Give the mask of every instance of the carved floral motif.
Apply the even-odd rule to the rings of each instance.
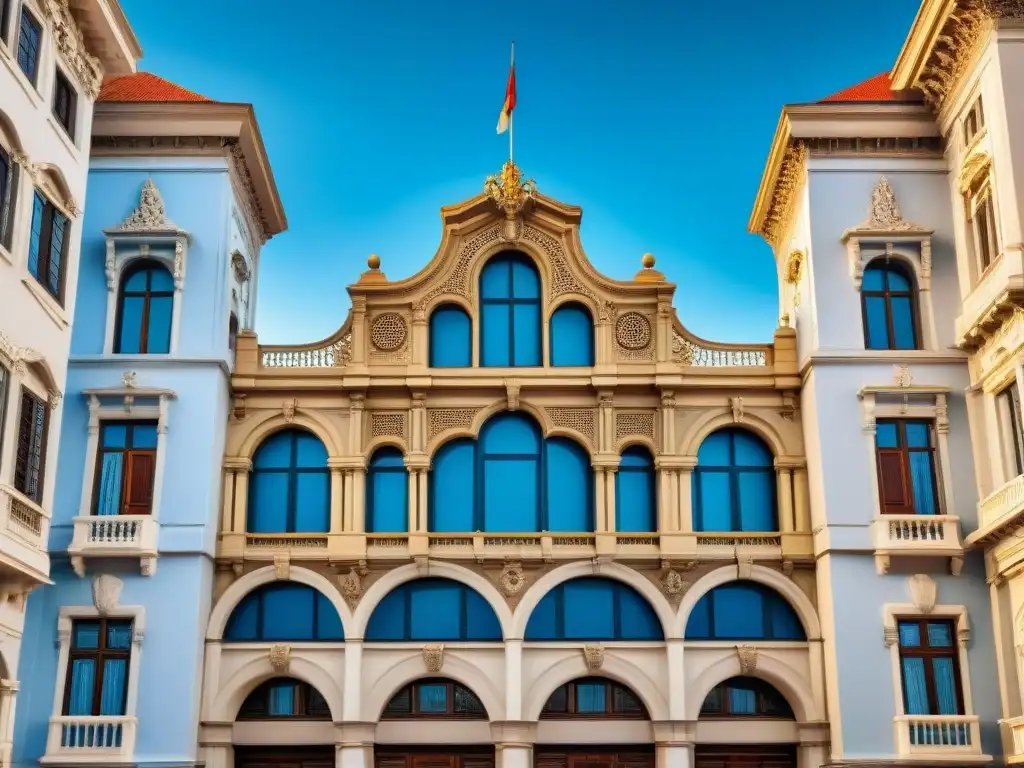
[[[269,651],[269,662],[276,673],[281,674],[286,673],[290,667],[290,661],[291,647],[286,644],[274,644]]]
[[[167,217],[164,201],[152,178],[147,178],[142,187],[139,206],[124,220],[118,229],[124,232],[151,232],[158,231],[179,232],[179,228]]]
[[[520,593],[526,585],[526,579],[521,566],[518,562],[508,562],[505,565],[498,579],[499,586],[503,594],[507,597],[511,597]]]
[[[67,0],[44,0],[43,9],[50,22],[55,46],[65,60],[70,70],[92,99],[98,97],[104,73],[99,59],[91,55],[86,48],[83,34],[73,18]]]
[[[583,652],[584,660],[588,669],[592,671],[599,670],[603,665],[605,658],[605,649],[603,646],[594,644],[595,645],[588,644],[583,647]]]

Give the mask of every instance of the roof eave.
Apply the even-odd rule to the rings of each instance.
[[[903,90],[913,87],[930,54],[945,23],[952,11],[956,8],[958,0],[924,0],[915,18],[908,35],[898,55],[890,74],[893,90]]]
[[[754,234],[761,234],[765,219],[771,204],[777,179],[781,168],[783,158],[791,140],[791,128],[788,113],[790,107],[784,106],[781,112],[755,199],[753,209],[748,222],[748,232]]]
[[[118,0],[100,0],[89,2],[72,1],[69,7],[85,38],[87,47],[91,53],[99,58],[105,75],[112,76],[134,73],[137,67],[137,63],[143,54],[141,46]]]

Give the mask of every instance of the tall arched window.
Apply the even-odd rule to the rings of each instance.
[[[417,681],[401,688],[391,699],[381,715],[381,719],[439,719],[482,720],[487,719],[486,710],[476,694],[461,684],[444,678],[430,678]]]
[[[725,532],[761,532],[778,530],[775,471],[773,454],[763,441],[748,431],[736,428],[726,428],[712,433],[702,443],[698,452],[692,487],[694,531]]]
[[[224,640],[238,642],[319,641],[342,641],[344,637],[341,621],[337,610],[327,597],[312,587],[294,582],[275,582],[258,587],[246,596],[233,610],[225,629]]]
[[[406,532],[408,528],[408,483],[403,454],[399,449],[391,446],[378,448],[371,457],[366,488],[366,532],[371,533],[383,533]]]
[[[491,259],[483,268],[480,278],[481,317],[480,340],[481,365],[491,367],[518,366],[542,366],[540,304],[540,279],[533,262],[522,253],[504,252]]]
[[[648,449],[642,446],[637,445],[628,447],[622,452],[618,469],[615,479],[616,497],[615,514],[617,532],[657,532],[657,518],[654,461]]]
[[[328,532],[330,524],[330,479],[325,446],[316,436],[303,430],[290,429],[278,432],[264,440],[254,455],[248,502],[247,529],[250,533]]]
[[[703,719],[739,718],[748,719],[794,719],[793,713],[786,699],[769,683],[755,678],[747,677],[733,677],[715,686],[708,694],[701,708],[699,717]]]
[[[471,323],[469,315],[459,306],[454,304],[446,304],[435,309],[430,316],[429,331],[429,366],[434,367],[471,367]]]
[[[450,579],[430,577],[408,582],[397,587],[385,596],[374,609],[367,627],[365,640],[370,641],[419,641],[442,642],[475,641],[502,641],[502,633],[499,621],[491,605],[476,591],[465,585]]]
[[[911,274],[902,264],[891,260],[880,259],[872,262],[864,269],[861,290],[865,343],[866,349],[916,349],[920,347],[920,336],[917,319],[916,294]]]
[[[536,641],[569,640],[575,641],[646,640],[663,640],[662,625],[648,601],[628,584],[602,577],[579,577],[558,585],[545,594],[530,614],[524,639]]]
[[[546,702],[541,713],[541,719],[592,719],[596,717],[612,719],[648,719],[648,713],[639,698],[628,688],[615,682],[601,678],[591,677],[578,679],[556,688]]]
[[[524,414],[505,412],[492,418],[483,426],[479,442],[467,439],[452,441],[442,447],[433,458],[429,484],[429,529],[436,532],[542,532],[588,532],[594,530],[592,470],[588,453],[573,441],[560,437],[544,439],[536,422]]]
[[[245,700],[238,714],[238,720],[296,719],[319,720],[331,720],[331,714],[328,704],[316,688],[300,680],[284,677],[272,679],[258,686]]]
[[[124,354],[165,354],[169,352],[170,344],[174,294],[174,283],[170,274],[164,266],[151,261],[140,261],[127,268],[122,277],[118,299],[117,316],[114,339],[114,352]]]
[[[567,303],[560,306],[550,317],[550,360],[552,366],[594,366],[594,334],[592,317],[588,309],[580,303]]]
[[[748,580],[739,580],[718,586],[703,595],[693,608],[688,619],[685,635],[686,640],[805,640],[806,636],[802,625],[792,606],[779,594],[767,586]]]

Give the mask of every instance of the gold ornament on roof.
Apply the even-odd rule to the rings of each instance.
[[[509,219],[515,218],[536,193],[536,186],[533,180],[523,180],[520,169],[510,159],[504,165],[500,174],[488,176],[484,185],[484,193],[496,203]]]

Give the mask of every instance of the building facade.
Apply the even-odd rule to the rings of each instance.
[[[229,382],[235,333],[249,326],[255,309],[253,283],[262,244],[286,225],[251,106],[213,102],[144,72],[106,80],[91,123],[93,150],[89,173],[90,203],[82,223],[82,249],[59,455],[61,462],[49,539],[53,585],[38,591],[29,602],[24,631],[39,640],[20,655],[21,690],[14,753],[16,764],[112,763],[179,766],[194,764],[205,629],[210,610],[220,499],[220,472],[229,407]]]
[[[8,0],[0,3],[0,518],[0,762],[10,762],[13,718],[20,681],[18,674],[26,595],[49,580],[48,540],[57,476],[58,444],[77,280],[93,108],[104,75],[132,72],[142,51],[116,0],[91,0],[69,6],[67,0]]]

